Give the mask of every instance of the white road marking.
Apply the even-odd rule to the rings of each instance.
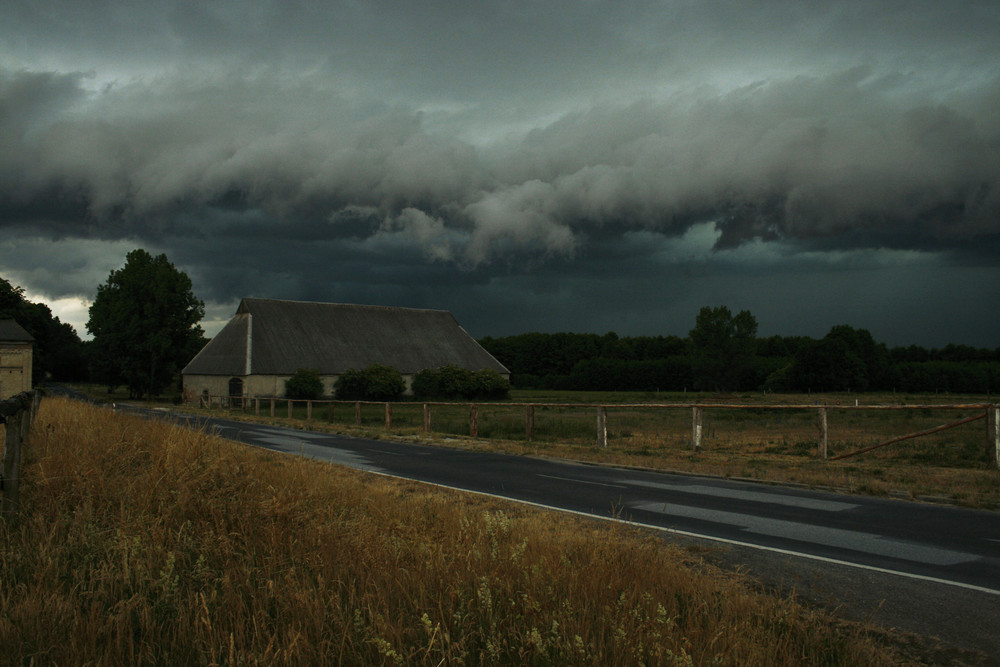
[[[667,515],[706,521],[737,527],[752,533],[853,550],[876,555],[941,566],[950,566],[979,560],[977,555],[889,538],[880,535],[851,530],[819,526],[799,522],[773,519],[746,514],[671,504],[666,506],[661,502],[629,502],[628,507]]]
[[[837,512],[857,508],[858,505],[844,502],[807,498],[777,493],[768,493],[757,491],[729,489],[707,485],[697,484],[665,483],[623,479],[619,482],[627,485],[666,490],[731,499],[783,505],[832,512]]]
[[[541,474],[537,474],[535,476],[573,482],[583,484],[595,485],[600,486],[614,488],[624,488],[626,487],[616,484],[610,484],[598,482],[588,481],[572,478],[549,475]]]

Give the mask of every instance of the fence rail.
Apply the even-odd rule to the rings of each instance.
[[[669,403],[565,403],[511,402],[475,403],[451,402],[398,402],[290,399],[279,397],[204,396],[199,400],[203,408],[218,406],[261,415],[262,409],[271,417],[282,416],[293,417],[295,405],[306,405],[306,421],[314,419],[315,407],[326,406],[326,420],[333,422],[335,406],[353,407],[355,424],[362,425],[362,406],[383,406],[385,428],[391,428],[393,423],[393,406],[423,406],[423,431],[431,433],[431,410],[437,406],[464,407],[468,410],[469,434],[474,437],[478,436],[480,410],[486,408],[519,408],[524,410],[524,437],[529,442],[534,439],[536,410],[543,409],[596,410],[596,443],[606,448],[608,435],[608,412],[639,409],[662,410],[691,410],[691,446],[694,451],[701,450],[705,434],[705,412],[720,410],[793,411],[815,411],[817,416],[816,453],[820,459],[836,460],[853,456],[898,442],[935,433],[984,418],[987,424],[985,441],[987,457],[1000,469],[1000,405],[984,403],[921,404],[847,404],[762,404],[707,402]],[[976,410],[978,414],[946,424],[889,439],[872,446],[828,458],[829,413],[833,411],[916,411],[944,410]],[[283,406],[284,415],[278,415],[278,406]]]
[[[40,405],[42,390],[37,389],[21,393],[0,403],[0,422],[4,427],[4,446],[2,468],[0,475],[0,494],[2,498],[0,509],[4,514],[15,512],[19,503],[21,447],[29,432]]]

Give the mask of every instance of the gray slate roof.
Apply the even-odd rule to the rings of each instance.
[[[462,329],[449,311],[244,298],[232,319],[183,370],[184,375],[290,375],[302,367],[314,368],[324,375],[339,374],[348,369],[361,369],[375,363],[386,364],[405,374],[452,364],[472,370],[490,368],[506,375],[509,371]]]
[[[0,341],[9,342],[33,342],[35,339],[13,319],[0,320]]]

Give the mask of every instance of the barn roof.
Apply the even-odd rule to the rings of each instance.
[[[14,319],[4,319],[0,321],[0,341],[9,342],[33,342],[34,338],[22,327]]]
[[[405,375],[450,364],[473,370],[491,368],[505,374],[509,371],[469,336],[448,311],[390,307],[243,298],[232,320],[195,357],[182,372],[186,375],[289,375],[303,367],[314,368],[324,375],[339,374],[348,369],[361,369],[375,363],[388,364]]]

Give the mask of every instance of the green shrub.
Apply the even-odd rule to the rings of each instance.
[[[335,384],[335,394],[337,399],[349,400],[391,401],[399,398],[405,390],[405,383],[399,371],[389,366],[381,364],[373,364],[361,370],[349,369],[340,376]]]
[[[425,369],[415,376],[412,388],[415,396],[419,398],[463,399],[502,399],[508,397],[510,384],[500,373],[492,369],[483,369],[474,372],[454,365],[447,365],[436,369]]]
[[[475,394],[469,398],[496,399],[504,399],[508,397],[510,386],[509,381],[505,378],[497,371],[493,369],[482,369],[473,373],[471,384]]]
[[[439,375],[435,369],[424,369],[415,375],[411,387],[414,396],[419,399],[430,398],[436,398],[440,396],[439,387]]]
[[[335,384],[335,395],[337,399],[344,400],[365,400],[365,382],[363,374],[361,370],[353,369],[347,369],[338,378]]]
[[[444,365],[437,370],[439,380],[438,385],[439,397],[444,398],[462,398],[467,396],[471,389],[471,372],[455,365]]]
[[[399,371],[392,367],[381,364],[373,364],[364,369],[362,373],[364,384],[364,393],[367,400],[380,401],[391,401],[399,398],[405,392],[405,383]]]
[[[302,400],[314,400],[322,397],[324,386],[318,370],[307,368],[299,368],[295,372],[289,379],[285,381],[285,394],[288,398]]]

